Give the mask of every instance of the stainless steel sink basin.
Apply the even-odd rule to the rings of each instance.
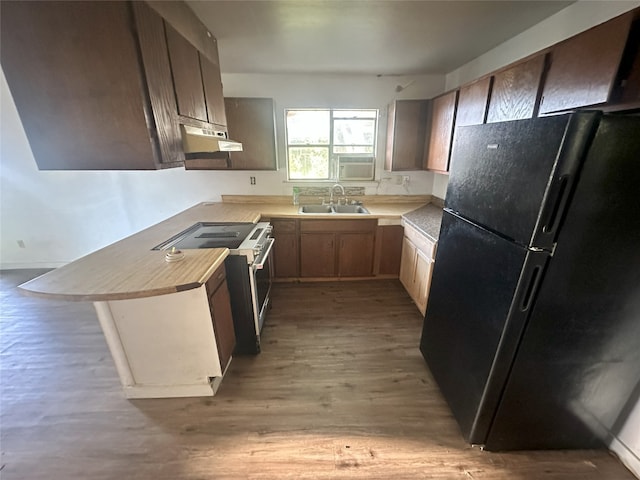
[[[361,205],[302,205],[299,209],[299,213],[305,214],[330,214],[334,215],[347,214],[368,214],[370,213],[366,208]]]
[[[322,213],[333,213],[331,206],[325,205],[304,205],[299,208],[299,212],[302,213],[313,213],[317,214]]]
[[[335,213],[360,214],[369,214],[369,211],[361,205],[334,205],[333,208]]]

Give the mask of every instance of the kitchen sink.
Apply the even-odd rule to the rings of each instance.
[[[370,213],[366,208],[361,205],[302,205],[299,209],[299,213],[305,214],[330,214],[334,215],[347,214],[368,214]]]
[[[340,213],[359,214],[369,214],[369,211],[361,205],[333,205],[334,212],[340,214]]]
[[[327,205],[304,205],[299,208],[299,213],[307,213],[324,214],[333,213],[332,207]]]

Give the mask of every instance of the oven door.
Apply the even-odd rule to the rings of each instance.
[[[261,252],[251,266],[253,290],[252,294],[254,302],[254,310],[257,316],[258,335],[262,329],[270,301],[270,294],[272,283],[273,268],[272,263],[272,248],[275,241],[273,238],[269,238]]]

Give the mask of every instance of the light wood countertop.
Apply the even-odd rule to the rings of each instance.
[[[36,296],[81,301],[103,301],[139,298],[173,293],[201,286],[225,260],[229,249],[208,249],[184,250],[185,257],[182,261],[170,263],[165,261],[165,251],[151,250],[157,245],[198,222],[256,222],[263,218],[376,218],[399,223],[401,216],[428,203],[429,196],[385,203],[364,200],[370,215],[298,214],[298,207],[287,203],[280,197],[255,197],[253,202],[245,201],[234,203],[225,198],[225,203],[201,203],[157,224],[23,284],[19,288],[25,293]]]

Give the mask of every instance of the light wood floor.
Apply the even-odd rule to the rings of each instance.
[[[567,479],[630,479],[635,478],[607,451],[490,453],[466,446],[417,348],[422,320],[398,281],[274,285],[273,307],[263,333],[264,352],[256,357],[236,357],[216,397],[127,401],[121,394],[118,378],[91,304],[58,302],[24,297],[13,287],[40,272],[33,271],[2,271],[1,305],[2,455],[0,476],[3,480],[136,479],[436,479],[492,480]]]

